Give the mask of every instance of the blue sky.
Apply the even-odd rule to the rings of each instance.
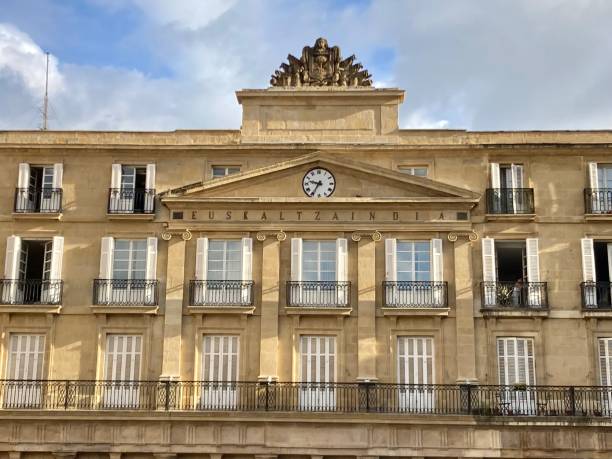
[[[243,87],[267,87],[270,75],[290,52],[299,56],[302,47],[324,35],[332,45],[339,45],[345,56],[353,54],[372,72],[376,86],[402,87],[408,93],[400,115],[403,128],[462,128],[474,130],[555,129],[612,129],[612,34],[608,33],[612,17],[612,1],[600,0],[311,0],[302,2],[274,0],[1,0],[0,19],[0,129],[30,129],[39,127],[45,51],[51,52],[52,129],[151,130],[239,128],[240,110],[233,92]]]

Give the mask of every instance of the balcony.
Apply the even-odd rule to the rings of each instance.
[[[287,283],[287,306],[292,307],[334,308],[347,308],[350,303],[350,282],[346,281],[341,282],[335,281],[291,281]]]
[[[447,308],[447,282],[413,281],[399,281],[395,282],[383,282],[384,298],[384,307],[391,308]]]
[[[0,385],[1,409],[10,410],[87,411],[118,411],[122,410],[191,412],[203,411],[238,412],[313,412],[421,415],[518,416],[524,417],[533,416],[553,417],[558,416],[602,417],[612,415],[612,387],[600,386],[529,386],[419,385],[364,383],[241,382],[175,381],[89,381],[67,380],[1,380]]]
[[[62,210],[62,188],[17,188],[15,193],[14,206],[14,212],[20,214],[49,214],[60,213]]]
[[[529,188],[496,188],[486,190],[487,213],[494,215],[530,215],[535,213],[534,206],[534,200],[533,189]]]
[[[189,304],[192,306],[202,306],[219,307],[228,306],[247,307],[253,304],[253,281],[229,280],[210,280],[206,281],[192,280],[189,287]]]
[[[483,310],[489,309],[546,311],[548,309],[547,286],[547,282],[517,282],[500,281],[496,282],[481,282],[481,289]]]
[[[154,214],[155,210],[155,189],[128,189],[112,188],[109,190],[108,209],[108,213],[118,215],[131,215],[135,214],[148,215]]]
[[[605,310],[612,311],[612,283],[608,282],[581,282],[582,304],[584,311],[590,311]]]
[[[125,306],[129,307],[138,306],[158,306],[158,280],[129,279],[94,279],[93,294],[93,304],[104,306]]]
[[[588,188],[584,190],[585,210],[586,214],[612,214],[612,189],[602,188],[594,189]]]
[[[0,304],[5,305],[60,305],[62,300],[63,280],[52,280],[30,279],[24,280],[4,279],[0,279]]]

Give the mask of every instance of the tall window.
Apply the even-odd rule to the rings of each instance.
[[[597,180],[598,188],[612,189],[612,164],[597,164]]]
[[[142,345],[142,336],[136,335],[108,334],[106,343],[105,380],[110,382],[104,386],[104,407],[109,408],[137,408],[140,403],[140,392],[139,381],[141,377]]]
[[[336,281],[336,241],[303,241],[302,270],[303,281]]]
[[[397,241],[396,251],[397,261],[397,281],[431,281],[431,245],[429,241],[414,242],[408,241]]]
[[[242,244],[240,240],[210,240],[208,246],[208,261],[207,267],[209,280],[242,280]]]
[[[109,198],[109,213],[153,213],[155,201],[155,181],[156,169],[155,164],[141,165],[132,165],[112,164],[111,187]]]
[[[223,177],[229,175],[240,172],[240,167],[238,166],[212,166],[212,177],[215,178]]]
[[[518,384],[527,385],[534,385],[536,380],[535,377],[535,369],[534,346],[533,339],[529,338],[515,337],[497,338],[498,367],[499,381],[500,385],[514,385]]]
[[[125,240],[117,239],[114,244],[113,263],[113,279],[118,279],[135,280],[146,279],[147,240]]]
[[[14,383],[6,383],[3,403],[5,408],[34,408],[40,406],[42,395],[42,387],[36,380],[43,379],[43,372],[45,341],[45,335],[27,334],[10,334],[7,370],[7,379],[19,381]]]
[[[427,166],[399,166],[398,169],[400,172],[405,173],[411,175],[419,176],[423,177],[427,177],[428,170]]]
[[[415,337],[399,336],[397,342],[398,368],[398,384],[434,384],[434,374],[433,339],[429,337]]]
[[[598,341],[599,358],[600,376],[600,384],[603,386],[612,386],[612,338],[599,338]]]

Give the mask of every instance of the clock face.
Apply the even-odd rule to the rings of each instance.
[[[303,179],[303,189],[306,195],[310,197],[328,197],[332,195],[335,189],[336,182],[332,173],[326,169],[322,168],[313,168],[306,173]]]

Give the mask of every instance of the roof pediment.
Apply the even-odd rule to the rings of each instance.
[[[318,152],[252,170],[188,185],[161,193],[161,199],[165,202],[210,200],[219,201],[272,202],[374,202],[451,202],[476,203],[480,196],[474,192],[426,178],[409,175],[374,165],[348,159],[343,155]],[[306,196],[302,188],[302,177],[314,167],[322,167],[332,172],[336,181],[336,188],[332,196],[327,198],[311,198]]]

